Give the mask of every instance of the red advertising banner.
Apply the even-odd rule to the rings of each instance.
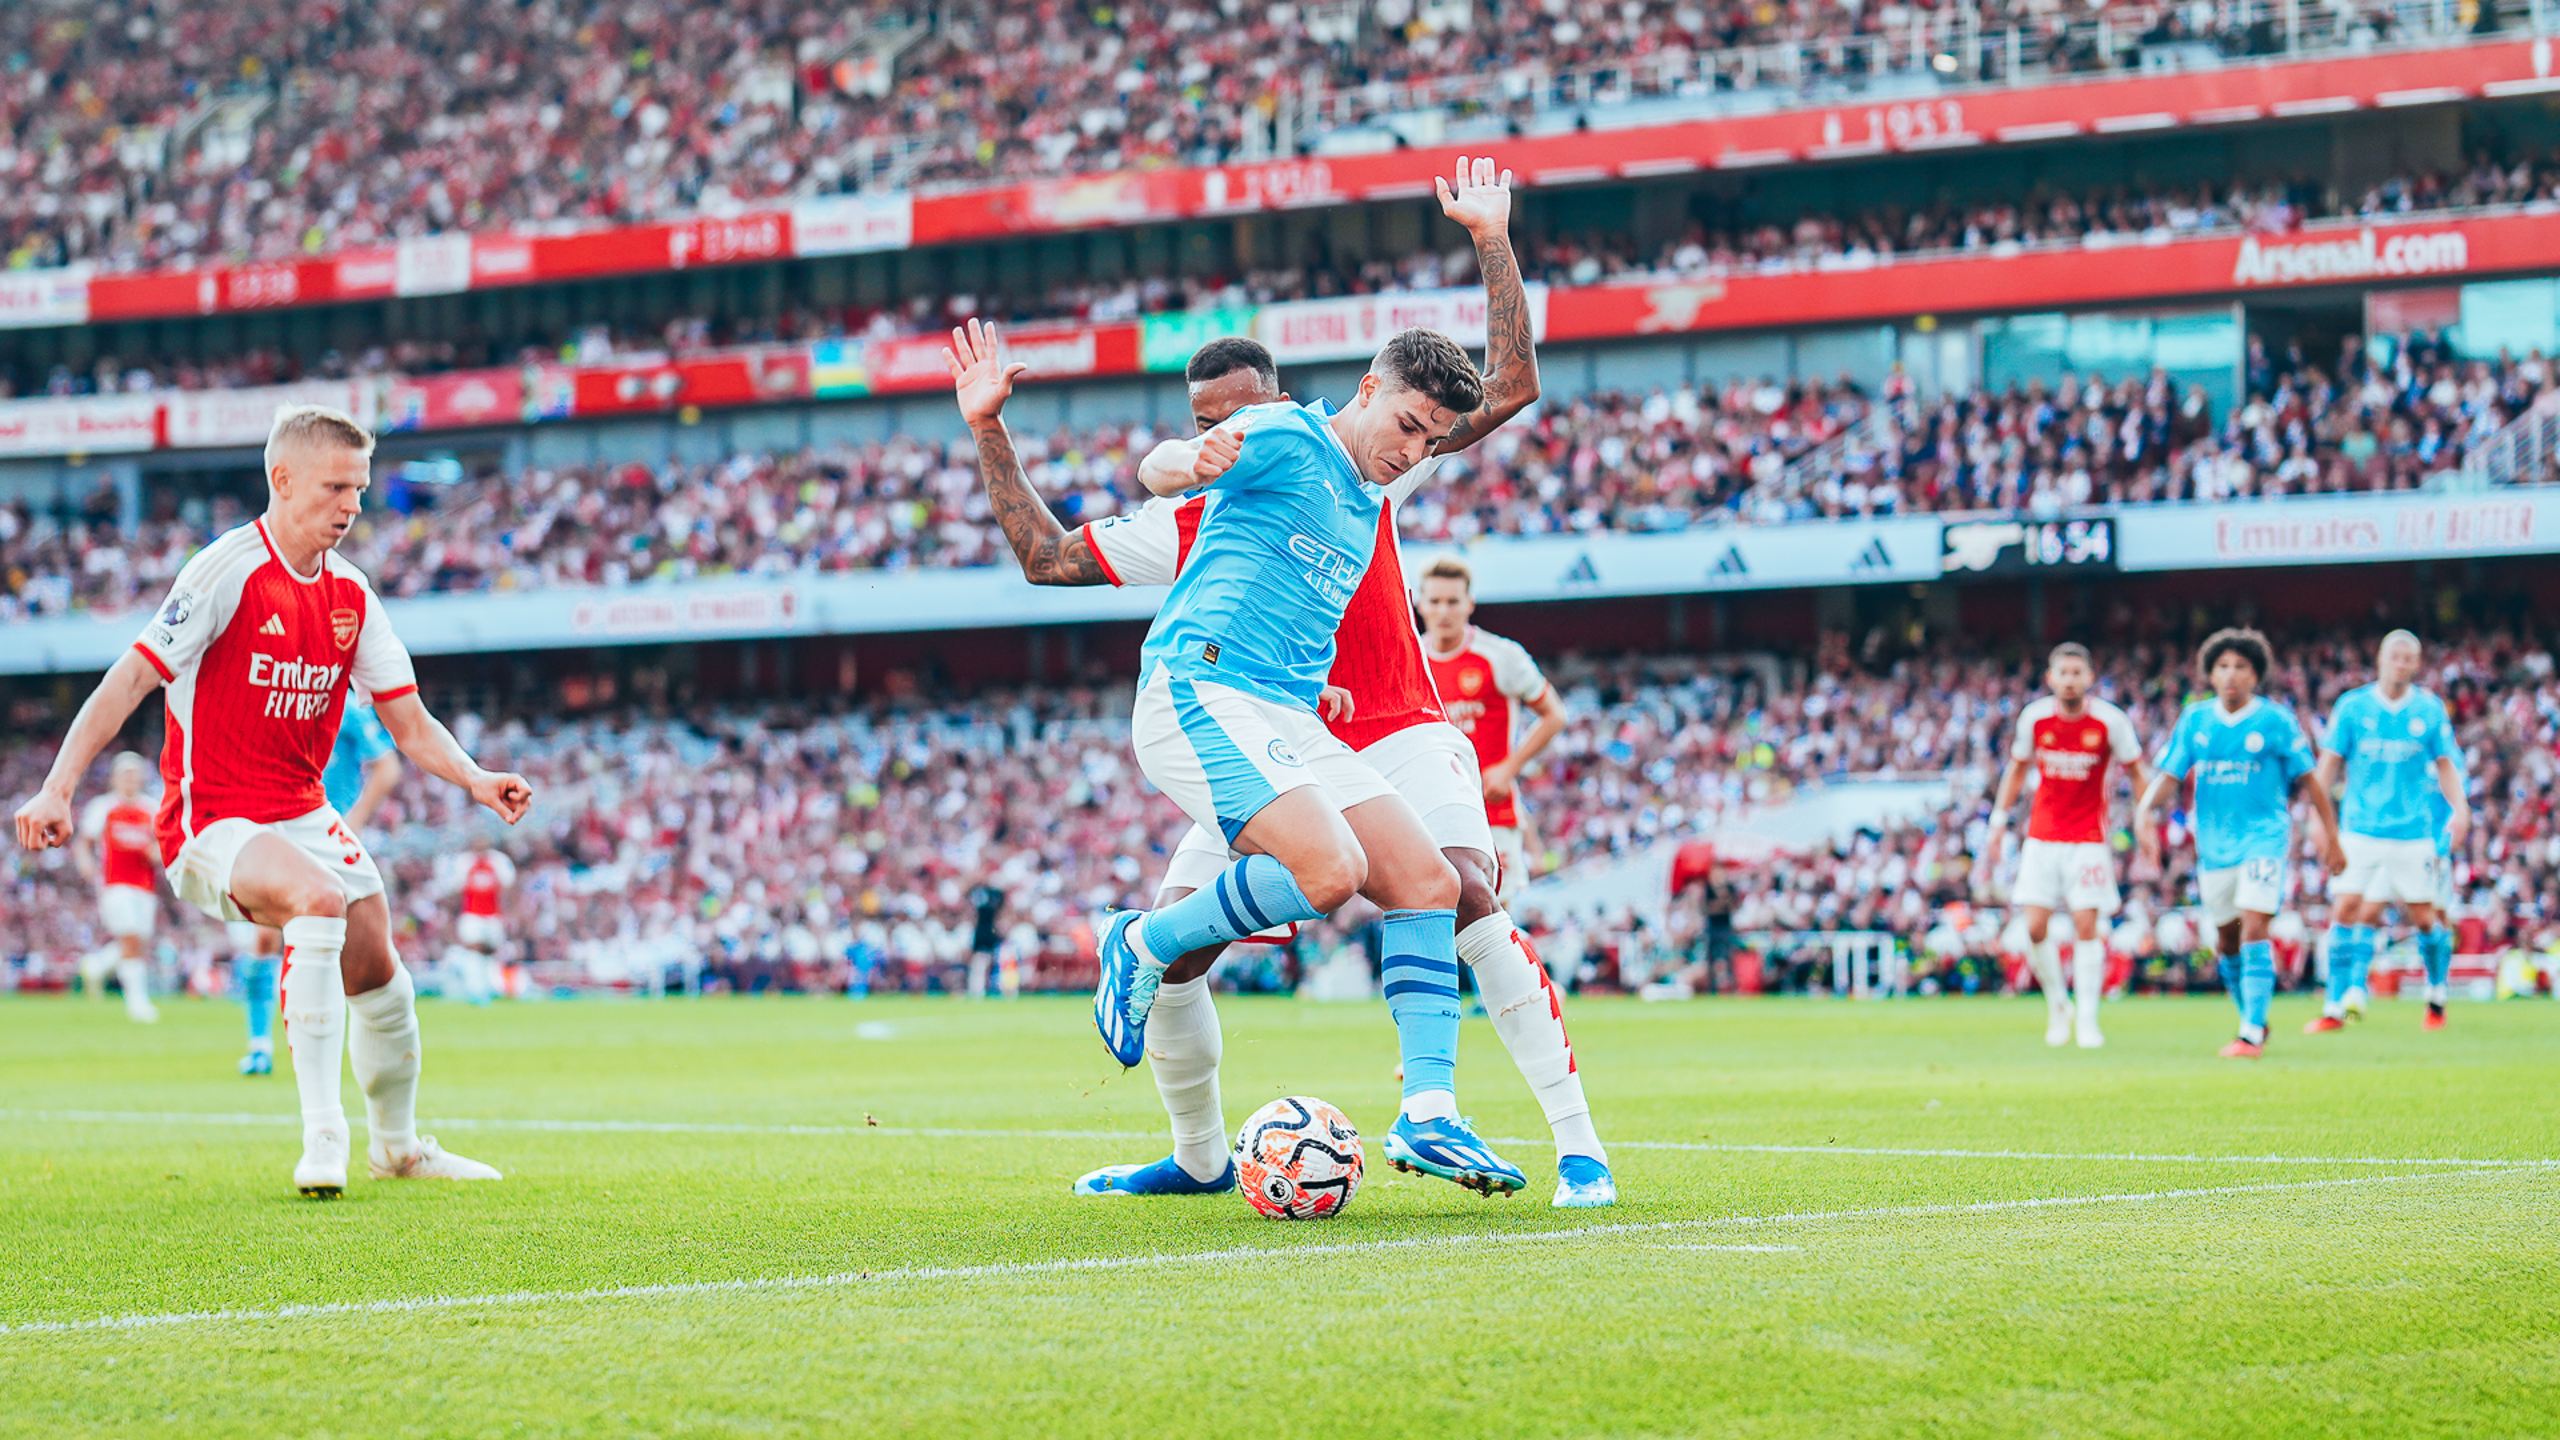
[[[2238,294],[2267,289],[2433,277],[2453,279],[2517,271],[2560,269],[2560,227],[2544,216],[2518,213],[2461,219],[2413,217],[2389,224],[2337,223],[2282,236],[2218,237],[2150,244],[2137,241],[2017,253],[1894,260],[1865,265],[1558,289],[1549,296],[1547,340],[1591,340],[1676,332],[1810,325],[1935,314],[1997,313]]]
[[[729,352],[716,355],[593,367],[538,367],[533,384],[533,416],[540,418],[590,417],[661,412],[685,406],[734,406],[806,398],[810,393],[808,351],[804,345]]]
[[[1008,358],[1031,365],[1028,379],[1041,380],[1138,373],[1141,368],[1140,328],[1135,322],[1091,327],[1025,327],[1005,332]],[[868,392],[887,393],[947,388],[952,382],[942,354],[949,344],[947,336],[929,335],[867,342],[864,348]]]
[[[37,456],[134,452],[154,449],[158,441],[159,398],[149,394],[23,400],[0,404],[0,455]]]
[[[486,369],[386,382],[381,401],[380,429],[387,431],[439,430],[518,423],[525,419],[525,385],[522,371],[514,369]]]

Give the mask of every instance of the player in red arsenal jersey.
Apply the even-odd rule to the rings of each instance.
[[[109,791],[94,798],[83,811],[79,834],[85,843],[73,851],[84,872],[100,885],[100,918],[112,944],[105,951],[122,988],[129,1016],[140,1023],[153,1023],[159,1017],[149,997],[149,969],[143,953],[157,925],[157,838],[150,800],[142,793],[149,763],[140,755],[129,751],[118,754],[111,766]],[[103,976],[93,976],[88,983],[96,988]]]
[[[483,848],[467,856],[460,878],[461,906],[454,937],[470,958],[471,974],[463,987],[465,999],[486,1006],[498,991],[499,952],[505,944],[504,897],[517,876],[509,856],[493,848]]]
[[[1494,895],[1495,862],[1471,747],[1447,724],[1429,680],[1398,553],[1393,511],[1438,466],[1437,454],[1389,486],[1373,561],[1344,612],[1325,707],[1328,726],[1403,793],[1460,877],[1459,945],[1499,1034],[1548,1114],[1559,1148],[1558,1206],[1612,1204],[1615,1195],[1551,982]],[[1072,532],[1064,531],[1024,478],[999,413],[1014,374],[991,333],[975,328],[955,336],[954,372],[993,505],[1029,580],[1045,585],[1162,585],[1171,583],[1189,552],[1198,502],[1170,498]],[[1175,1153],[1156,1164],[1111,1166],[1080,1179],[1077,1193],[1101,1196],[1222,1190],[1233,1183],[1216,1081],[1222,1041],[1206,978],[1219,950],[1186,954],[1168,968],[1147,1027],[1148,1058],[1174,1126]],[[1507,240],[1490,247],[1478,228],[1490,314],[1486,403],[1440,446],[1444,455],[1474,443],[1537,398],[1534,349]],[[1204,434],[1245,406],[1285,399],[1270,352],[1250,340],[1228,339],[1202,347],[1186,369],[1196,429]],[[1230,862],[1226,844],[1196,828],[1175,853],[1157,900],[1163,905],[1205,884]],[[1480,171],[1474,191],[1494,188],[1492,174]]]
[[[166,686],[165,792],[156,822],[159,847],[180,897],[220,921],[252,921],[280,928],[285,946],[284,1010],[304,1120],[304,1148],[294,1182],[303,1195],[334,1199],[346,1186],[350,1137],[339,1094],[342,1053],[349,1051],[369,1108],[373,1178],[498,1178],[494,1168],[447,1152],[414,1129],[420,1050],[412,985],[392,946],[380,875],[356,834],[327,803],[321,781],[351,684],[367,689],[398,747],[427,772],[457,785],[512,824],[528,810],[532,791],[519,776],[483,771],[420,702],[411,663],[365,578],[333,552],[358,514],[370,477],[371,436],[342,412],[295,405],[279,411],[264,454],[270,500],[264,516],[215,540],[186,564],[152,621],[79,711],[43,788],[15,814],[19,843],[40,850],[68,840],[76,780],[149,692]]]
[[[2140,795],[2150,778],[2131,721],[2119,707],[2087,694],[2095,675],[2087,648],[2066,642],[2051,651],[2046,679],[2051,693],[2024,708],[1994,803],[1987,873],[1998,870],[2018,792],[2031,770],[2038,777],[2012,897],[2026,920],[2029,961],[2049,1002],[2048,1044],[2097,1048],[2105,1043],[2097,1020],[2107,960],[2100,923],[2119,907],[2114,856],[2105,840],[2110,770],[2122,766]],[[2048,931],[2056,909],[2068,909],[2076,927],[2071,984],[2066,988],[2057,948]]]
[[[1527,878],[1527,856],[1515,787],[1520,770],[1551,743],[1566,723],[1563,705],[1523,647],[1473,627],[1472,570],[1457,556],[1442,556],[1423,572],[1422,603],[1431,679],[1452,723],[1471,740],[1482,776],[1485,803],[1501,868],[1498,892],[1507,905]],[[1524,737],[1517,734],[1519,711],[1535,713],[1537,722]]]

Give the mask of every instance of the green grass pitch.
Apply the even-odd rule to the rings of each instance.
[[[1228,1123],[1281,1092],[1331,1099],[1372,1134],[1371,1170],[1346,1219],[1298,1227],[1259,1219],[1235,1195],[1157,1202],[1076,1200],[1067,1186],[1085,1168],[1164,1153],[1151,1081],[1109,1065],[1078,1002],[742,1000],[426,1007],[425,1129],[509,1174],[491,1185],[354,1183],[335,1205],[297,1199],[291,1080],[236,1077],[237,1009],[178,1001],[142,1030],[107,1005],[33,997],[0,1004],[0,1432],[33,1435],[1828,1436],[2555,1435],[2560,1418],[2560,1006],[2463,1005],[2436,1036],[2401,1002],[2341,1037],[2300,1036],[2308,1001],[2281,1002],[2265,1062],[2217,1060],[2232,1014],[2219,999],[2112,1006],[2104,1052],[2047,1051],[2034,1001],[1580,1003],[1569,1017],[1625,1201],[1611,1212],[1552,1212],[1544,1144],[1508,1147],[1539,1184],[1506,1202],[1387,1169],[1373,1144],[1396,1103],[1385,1009],[1226,1000]],[[1541,1120],[1483,1020],[1467,1023],[1461,1093],[1488,1135],[1543,1138]]]

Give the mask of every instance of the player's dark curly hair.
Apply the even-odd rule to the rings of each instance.
[[[2263,683],[2272,667],[2272,647],[2266,636],[2253,628],[2231,627],[2214,632],[2199,649],[2196,663],[2199,676],[2210,682],[2212,668],[2225,653],[2236,653],[2251,666],[2258,680]]]
[[[1249,338],[1230,336],[1212,340],[1195,351],[1185,368],[1186,383],[1196,384],[1217,380],[1241,369],[1256,373],[1270,390],[1278,391],[1278,373],[1274,356],[1263,344]]]
[[[1461,415],[1473,412],[1484,404],[1484,379],[1463,348],[1439,331],[1416,327],[1397,334],[1381,350],[1371,368],[1384,382],[1419,392],[1438,405]]]

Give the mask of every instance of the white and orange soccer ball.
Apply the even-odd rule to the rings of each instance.
[[[1240,1129],[1234,1151],[1238,1188],[1255,1210],[1269,1218],[1298,1220],[1334,1218],[1344,1212],[1358,1189],[1364,1169],[1363,1146],[1355,1126],[1337,1108],[1309,1096],[1277,1099],[1253,1114]]]

